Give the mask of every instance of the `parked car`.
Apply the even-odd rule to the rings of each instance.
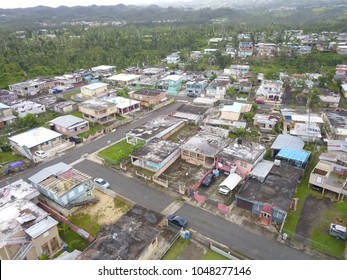
[[[191,97],[195,98],[199,96],[199,95],[195,93],[189,92],[188,94],[187,92],[187,97]]]
[[[43,159],[44,158],[48,157],[47,156],[45,152],[41,150],[37,150],[39,151],[35,151],[35,155]]]
[[[110,184],[105,180],[102,178],[95,178],[94,181],[96,183],[102,187],[107,189],[108,187],[109,189]]]
[[[188,221],[182,217],[177,215],[169,215],[167,218],[169,223],[179,227],[185,228],[187,225]]]
[[[322,188],[318,186],[312,185],[312,189],[316,191],[322,192]]]
[[[221,186],[219,189],[219,193],[225,195],[229,195],[229,194],[231,191],[228,187],[224,186]]]
[[[203,180],[200,186],[203,187],[208,187],[214,182],[215,176],[213,173],[211,173],[207,175]]]
[[[70,138],[69,136],[69,141],[72,142],[77,143],[75,144],[81,143],[81,138],[77,136],[71,136]]]
[[[347,238],[347,232],[346,227],[332,223],[330,225],[329,233],[331,236],[335,236],[337,239],[341,239],[346,240]]]

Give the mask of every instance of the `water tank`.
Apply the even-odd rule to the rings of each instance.
[[[274,161],[274,165],[277,166],[281,166],[281,160],[275,159]]]
[[[242,143],[242,138],[238,138],[237,140],[237,144],[241,145]]]
[[[213,174],[216,176],[214,177],[219,177],[219,173],[220,173],[218,169],[214,169],[213,172]]]
[[[55,130],[55,124],[52,123],[49,125],[51,130]]]

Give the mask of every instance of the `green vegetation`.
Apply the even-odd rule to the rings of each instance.
[[[82,251],[89,245],[88,241],[83,238],[73,231],[65,224],[60,224],[58,227],[60,237],[67,245],[67,252],[71,252],[76,249]]]
[[[185,248],[190,242],[190,240],[188,239],[178,238],[176,241],[167,252],[163,257],[162,260],[174,260],[182,253]]]
[[[74,215],[70,217],[70,222],[81,228],[90,234],[91,236],[96,237],[100,230],[101,230],[101,226],[94,220],[96,219],[92,219],[90,215],[86,214],[80,214],[78,215]]]
[[[114,200],[114,204],[116,209],[123,213],[126,213],[131,207],[130,203],[119,197],[116,197]]]
[[[206,253],[203,258],[203,260],[229,260],[229,259],[218,253],[209,249]]]
[[[82,93],[81,92],[80,90],[74,90],[76,91],[72,91],[63,95],[63,99],[67,100],[71,99],[72,96],[78,94]]]
[[[82,138],[87,137],[90,135],[92,135],[96,133],[97,132],[99,132],[104,129],[105,126],[100,124],[96,124],[98,123],[90,125],[90,129],[88,131],[78,134],[78,136]]]
[[[2,165],[11,163],[19,160],[23,160],[24,158],[20,156],[16,155],[13,154],[12,151],[7,151],[9,152],[0,152],[0,164]]]
[[[83,118],[83,113],[82,113],[78,111],[75,111],[68,114],[84,119]]]

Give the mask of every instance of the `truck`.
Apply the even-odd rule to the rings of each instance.
[[[332,223],[330,225],[329,233],[331,236],[335,236],[337,239],[341,239],[346,240],[347,238],[347,234],[346,227],[336,224]]]

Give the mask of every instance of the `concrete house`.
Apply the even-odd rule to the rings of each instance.
[[[12,109],[8,106],[4,104],[0,103],[0,128],[3,128],[7,126],[11,123],[17,119],[17,117],[13,115]]]
[[[216,156],[224,147],[228,145],[229,140],[222,137],[211,134],[203,133],[199,133],[194,136],[181,146],[181,158],[187,162],[196,165],[201,165],[205,167],[210,168],[215,165]]]
[[[72,136],[82,133],[89,130],[89,122],[81,118],[71,115],[64,115],[66,116],[61,116],[50,121],[49,120],[50,126],[50,128],[69,137]]]
[[[257,52],[257,56],[260,57],[274,57],[278,52],[278,47],[276,44],[272,43],[259,43],[255,45],[255,48]]]
[[[129,74],[122,73],[110,77],[106,79],[110,84],[121,87],[126,87],[131,86],[137,82],[140,81],[141,77],[141,75]]]
[[[339,140],[344,140],[347,136],[347,111],[336,111],[338,110],[330,111],[330,110],[325,112],[324,120],[325,120],[329,127],[333,138]]]
[[[91,70],[93,74],[96,78],[98,76],[105,77],[110,77],[115,70],[116,70],[116,66],[106,65],[99,65],[101,66],[92,67]]]
[[[230,81],[226,80],[220,80],[216,79],[210,83],[206,89],[206,96],[209,97],[216,99],[224,99],[228,88],[230,85]]]
[[[51,255],[57,252],[61,247],[61,240],[57,229],[58,222],[52,218],[50,215],[35,204],[38,198],[39,193],[35,187],[20,179],[0,189],[1,196],[0,201],[0,260],[35,260],[44,254]]]
[[[231,65],[230,70],[230,74],[233,78],[237,79],[237,80],[246,76],[248,76],[250,70],[250,66],[248,65],[241,65],[235,64],[237,65]]]
[[[16,102],[18,99],[18,94],[15,92],[2,89],[0,89],[0,103],[2,103],[10,105],[13,103],[11,102]]]
[[[39,79],[34,79],[32,80],[27,80],[27,81],[9,85],[9,89],[17,93],[22,96],[32,96],[36,95],[40,92],[42,92],[54,86],[54,82],[49,80]]]
[[[217,161],[216,168],[217,168],[226,172],[230,172],[233,168],[242,178],[246,178],[257,164],[259,162],[263,159],[266,152],[266,147],[260,144],[239,138],[233,141],[226,146],[216,155]]]
[[[343,84],[341,86],[341,91],[346,100],[347,100],[347,83]]]
[[[186,82],[185,89],[185,93],[188,94],[196,94],[194,95],[199,96],[203,95],[208,84],[208,80],[206,79],[200,78],[196,78],[196,79]]]
[[[178,52],[174,52],[176,53],[173,53],[167,56],[164,60],[167,64],[178,64],[180,61],[180,53]]]
[[[64,141],[62,134],[52,130],[42,127],[38,127],[17,135],[8,138],[10,144],[12,149],[21,155],[31,160],[34,160],[33,155],[35,151],[40,150],[46,151],[53,148],[56,148],[62,145]]]
[[[238,57],[244,58],[247,57],[251,57],[253,54],[253,46],[252,42],[248,42],[244,41],[246,42],[239,42]]]
[[[253,125],[258,127],[261,132],[268,133],[272,132],[272,131],[276,125],[280,118],[278,115],[264,114],[258,114],[258,113],[254,115],[253,121]]]
[[[302,151],[305,143],[304,142],[301,138],[287,134],[279,134],[276,138],[271,147],[272,157],[274,157],[279,153],[281,149],[286,148],[288,148],[299,151]]]
[[[79,111],[83,114],[83,118],[93,123],[98,123],[103,124],[114,121],[116,120],[117,106],[118,105],[103,100],[95,99],[90,99],[79,104]]]
[[[28,114],[30,113],[36,115],[46,112],[46,110],[45,105],[40,104],[35,102],[29,101],[24,101],[13,105],[11,105],[11,109],[17,112],[18,113],[18,117],[24,117]]]
[[[261,99],[265,101],[272,101],[279,102],[282,100],[282,96],[284,92],[283,82],[278,80],[279,81],[269,80],[263,80],[261,84],[256,93],[256,99]]]
[[[143,68],[142,74],[147,77],[154,79],[158,79],[160,76],[164,75],[166,71],[165,68],[145,68],[144,70]]]
[[[141,90],[133,91],[128,93],[129,97],[129,98],[140,101],[141,102],[141,106],[145,106],[147,107],[151,104],[156,105],[160,103],[165,100],[166,100],[166,92],[162,90],[144,89],[139,89]]]
[[[56,103],[55,102],[53,109],[56,112],[62,114],[67,114],[77,110],[78,107],[76,102],[70,101],[64,101]]]
[[[221,112],[220,119],[225,120],[234,121],[238,121],[242,115],[243,114],[251,111],[252,106],[251,104],[235,102],[234,101],[233,105],[224,105],[223,108],[220,109]]]
[[[141,103],[140,101],[122,97],[120,96],[114,96],[112,97],[106,98],[107,102],[115,104],[117,108],[117,114],[122,115],[128,114],[129,113],[138,111],[141,109],[140,104]]]
[[[172,94],[177,95],[181,88],[183,80],[183,77],[180,75],[168,75],[160,81],[158,85],[158,89],[163,90],[165,90],[168,94]]]
[[[181,104],[175,111],[171,113],[172,116],[176,118],[186,120],[188,123],[197,125],[198,124],[202,122],[204,118],[207,114],[209,109],[208,107],[199,106],[186,104]]]
[[[75,206],[82,205],[84,201],[90,201],[90,191],[92,188],[92,177],[81,172],[64,163],[61,162],[43,169],[28,179],[38,190],[42,194],[60,206],[69,209]]]
[[[83,97],[88,98],[101,97],[107,95],[108,88],[108,84],[104,83],[92,83],[81,87],[81,93]]]
[[[162,140],[158,138],[154,138],[146,143],[146,144],[136,151],[130,155],[132,164],[146,169],[155,172],[159,171],[163,167],[180,153],[179,144],[170,141]]]
[[[79,259],[88,260],[146,260],[153,254],[158,245],[159,228],[164,224],[164,215],[155,212],[147,209],[139,205],[135,204],[128,212],[123,215],[116,223],[103,227],[96,240],[80,255]]]
[[[130,130],[126,135],[126,139],[127,143],[131,144],[135,144],[139,142],[148,142],[153,139],[156,138],[162,139],[166,139],[176,132],[187,123],[183,120],[178,119],[171,116],[163,115],[155,118],[143,125]]]

